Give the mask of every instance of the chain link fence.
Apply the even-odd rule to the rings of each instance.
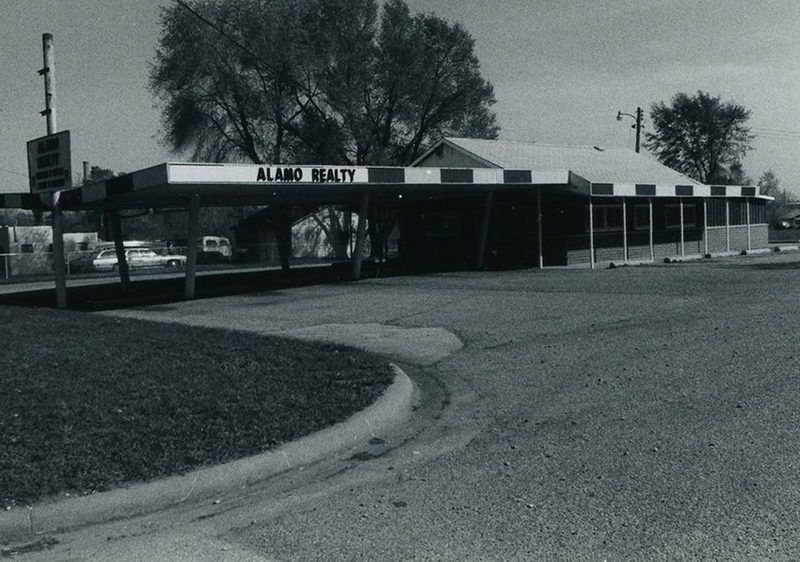
[[[203,270],[256,267],[276,267],[280,265],[279,255],[276,242],[249,244],[233,247],[229,256],[217,251],[207,251],[198,247],[197,258],[198,267]],[[52,276],[54,264],[52,249],[44,250],[32,247],[29,251],[0,253],[0,279],[9,282]],[[104,244],[91,249],[81,250],[65,250],[66,272],[68,276],[111,275],[115,269],[116,253],[113,244]],[[186,245],[154,244],[126,247],[128,254],[128,263],[132,270],[147,270],[151,272],[175,270],[176,260],[167,259],[171,256],[186,256]],[[152,259],[143,265],[137,265],[137,261],[131,253],[135,251],[146,250],[164,259]]]

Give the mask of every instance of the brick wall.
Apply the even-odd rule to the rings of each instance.
[[[644,246],[641,245],[629,246],[628,251],[629,259],[638,261],[643,260],[650,260],[650,251],[649,244]]]
[[[747,236],[747,225],[743,226],[730,226],[730,248],[731,252],[737,252],[748,249]]]
[[[708,232],[708,247],[709,253],[718,253],[727,251],[726,236],[726,229],[723,227],[709,227]]]
[[[764,248],[768,247],[768,232],[769,228],[767,224],[751,225],[751,245],[752,249]]]
[[[588,264],[590,260],[590,254],[588,249],[582,249],[578,250],[567,250],[567,265],[582,264]]]
[[[726,242],[726,227],[709,227],[708,232],[708,251],[713,254],[725,252],[727,247]],[[667,257],[671,258],[680,256],[680,241],[655,243],[653,247],[653,253],[655,261],[660,261]],[[730,226],[730,247],[732,253],[747,249],[747,226]],[[622,246],[595,248],[595,261],[621,263],[623,259],[623,250]],[[768,225],[751,225],[751,249],[764,248],[768,246]],[[590,255],[588,249],[572,249],[567,251],[567,265],[589,264]],[[629,245],[628,250],[628,259],[632,261],[650,260],[650,249],[649,245]],[[685,256],[702,255],[706,252],[703,240],[686,240],[684,244]]]

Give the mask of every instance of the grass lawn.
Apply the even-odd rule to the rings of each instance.
[[[94,316],[78,312],[0,306],[0,324],[3,328],[0,358],[0,506],[30,503],[55,494],[83,494],[105,490],[126,482],[140,481],[258,453],[342,420],[373,402],[391,381],[391,372],[385,359],[357,350],[226,331]]]

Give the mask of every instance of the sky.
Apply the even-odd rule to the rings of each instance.
[[[755,182],[766,170],[774,171],[782,187],[800,196],[800,51],[800,0],[507,0],[405,0],[413,12],[430,12],[463,26],[472,34],[484,77],[494,84],[500,139],[560,144],[635,147],[632,119],[616,120],[617,111],[633,114],[640,105],[647,113],[654,102],[667,102],[678,92],[694,93],[701,90],[745,106],[751,113],[749,124],[756,139],[744,162],[745,171]],[[0,192],[28,191],[26,142],[46,134],[43,80],[36,72],[42,67],[42,33],[54,34],[57,128],[71,132],[73,170],[76,177],[83,161],[119,172],[129,172],[162,162],[187,160],[185,156],[171,153],[161,142],[159,108],[146,83],[159,36],[159,9],[173,0],[0,0],[3,16],[0,26]]]

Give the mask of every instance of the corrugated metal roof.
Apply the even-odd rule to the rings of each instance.
[[[671,184],[703,185],[682,174],[665,166],[649,155],[622,148],[600,148],[588,146],[564,146],[512,141],[454,138],[447,137],[446,141],[502,168],[511,169],[556,170],[568,170],[594,183]]]

